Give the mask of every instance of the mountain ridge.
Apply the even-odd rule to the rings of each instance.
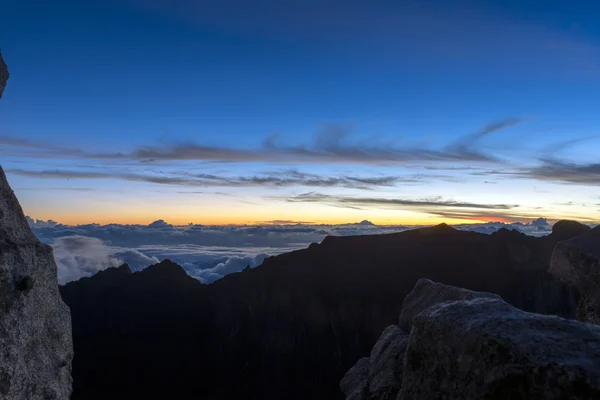
[[[76,353],[74,364],[75,385],[73,399],[126,398],[133,395],[226,398],[251,396],[255,398],[342,398],[337,385],[345,372],[360,358],[368,354],[384,328],[396,322],[405,297],[421,277],[475,290],[497,293],[512,304],[526,310],[574,318],[577,298],[570,290],[547,273],[553,248],[564,235],[562,228],[554,234],[539,238],[508,230],[492,235],[456,230],[446,224],[434,227],[389,234],[339,237],[330,235],[319,244],[265,259],[262,265],[242,273],[232,274],[205,286],[168,260],[141,271],[120,276],[100,300],[89,297],[101,286],[98,280],[74,281],[60,288],[66,303],[72,306]],[[135,369],[137,386],[123,377]],[[145,353],[148,345],[156,350],[153,358]],[[202,375],[202,388],[190,384]],[[152,390],[138,392],[148,385]]]

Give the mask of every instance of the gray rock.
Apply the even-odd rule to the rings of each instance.
[[[596,227],[580,236],[558,243],[554,251],[549,272],[562,281],[568,284],[580,293],[580,298],[577,310],[577,320],[600,324],[600,227]]]
[[[9,78],[9,73],[6,65],[2,57],[1,52],[0,54],[0,98],[1,98],[5,88],[7,82]]]
[[[413,324],[404,361],[404,374],[402,387],[398,399],[402,400],[439,399],[453,400],[464,399],[542,399],[547,400],[570,399],[600,399],[600,327],[556,317],[527,313],[513,307],[500,299],[486,298],[476,298],[472,300],[440,303],[422,312],[413,319]]]
[[[62,301],[58,290],[57,269],[51,247],[40,243],[32,233],[17,200],[6,179],[4,172],[0,169],[0,400],[69,400],[72,385],[71,370],[73,351],[70,313],[68,308]],[[5,65],[0,57],[0,96],[8,76]]]
[[[419,279],[412,291],[408,294],[403,303],[399,323],[400,328],[407,332],[410,332],[413,318],[420,313],[428,308],[441,302],[448,301],[470,300],[476,298],[486,298],[501,299],[499,295],[483,292],[476,292],[461,288],[446,285],[426,279]]]
[[[365,357],[360,359],[344,376],[340,384],[340,387],[347,400],[368,400],[369,374],[369,358]]]
[[[403,361],[409,337],[407,333],[401,330],[398,326],[392,325],[385,329],[381,336],[371,351],[369,363],[369,398],[385,400],[392,399],[396,399],[402,383],[402,379]]]

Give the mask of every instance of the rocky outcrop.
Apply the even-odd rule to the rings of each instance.
[[[600,226],[599,226],[575,238],[561,242],[557,245],[554,251],[549,272],[559,279],[573,287],[579,292],[580,298],[577,310],[577,319],[596,324],[600,324]]]
[[[341,387],[347,398],[372,400],[396,398],[400,400],[452,399],[562,399],[566,398],[589,399],[600,398],[600,327],[560,318],[524,312],[510,305],[494,294],[474,292],[421,279],[404,301],[400,321],[401,326],[410,330],[410,337],[398,326],[388,327],[374,347],[368,362],[363,359],[344,377]],[[377,391],[377,387],[385,387],[392,390]],[[387,377],[383,380],[373,380],[377,376]],[[376,384],[383,381],[392,382],[385,385]]]
[[[402,387],[398,399],[402,400],[437,399],[543,399],[547,400],[570,399],[600,399],[600,327],[560,318],[523,312],[499,299],[480,298],[472,300],[441,303],[426,310],[413,319],[413,325],[404,361],[404,373]]]
[[[2,57],[2,55],[0,52],[0,98],[1,98],[5,88],[7,82],[9,78],[9,74],[8,69]]]
[[[23,400],[68,400],[71,393],[71,364],[73,356],[71,325],[69,310],[62,301],[58,290],[57,271],[51,247],[40,243],[31,231],[16,198],[0,167],[0,400]],[[0,57],[0,95],[8,76],[5,65]]]
[[[348,371],[340,383],[340,387],[347,399],[360,400],[378,399],[391,400],[396,398],[402,381],[403,360],[409,336],[395,324],[386,328],[372,350],[370,356],[359,360],[355,366]]]
[[[368,357],[360,359],[346,374],[340,383],[340,387],[347,400],[364,400],[368,399],[369,383],[369,367],[370,361]]]
[[[372,350],[369,359],[369,398],[375,398],[384,400],[395,399],[401,385],[403,370],[403,363],[402,363],[408,342],[408,334],[394,324],[385,330]]]
[[[402,309],[399,322],[399,326],[407,332],[411,331],[413,318],[425,310],[441,302],[448,301],[471,300],[477,298],[488,298],[501,299],[499,295],[483,292],[477,292],[438,283],[432,281],[427,279],[420,279],[416,284],[413,290],[408,294],[403,303]]]
[[[468,300],[480,298],[485,298],[501,300],[498,295],[482,292],[476,292],[439,283],[426,279],[419,279],[412,290],[404,300],[398,326],[393,325],[386,328],[373,348],[370,354],[368,368],[365,373],[359,372],[366,368],[362,359],[346,374],[340,386],[348,399],[352,395],[354,399],[376,400],[395,399],[402,385],[405,353],[409,342],[409,332],[411,331],[413,318],[425,310],[441,302],[450,301]]]

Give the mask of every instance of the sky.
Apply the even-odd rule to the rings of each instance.
[[[176,224],[217,224],[342,223],[368,220],[381,225],[455,223],[573,219],[591,223],[600,221],[600,114],[596,111],[600,100],[600,6],[591,1],[348,1],[134,0],[77,1],[3,0],[0,18],[0,48],[12,74],[0,104],[0,162],[27,215],[72,225],[93,223],[147,224],[160,219]]]

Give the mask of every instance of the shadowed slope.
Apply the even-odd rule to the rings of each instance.
[[[474,290],[498,293],[514,305],[526,310],[574,317],[576,303],[571,292],[547,274],[551,253],[558,240],[574,232],[563,224],[547,237],[533,238],[514,231],[502,230],[492,235],[458,231],[446,225],[394,234],[346,237],[329,237],[304,249],[268,258],[260,267],[228,276],[206,287],[186,276],[180,268],[167,261],[135,274],[113,274],[115,279],[106,284],[99,276],[67,284],[62,290],[65,301],[73,307],[76,346],[74,399],[127,398],[132,395],[151,398],[161,392],[184,398],[237,398],[296,399],[341,397],[337,384],[343,375],[359,358],[368,354],[384,327],[397,322],[403,300],[419,278],[426,278]],[[105,287],[103,298],[83,300],[97,286]],[[101,327],[94,325],[97,318],[106,318]]]

